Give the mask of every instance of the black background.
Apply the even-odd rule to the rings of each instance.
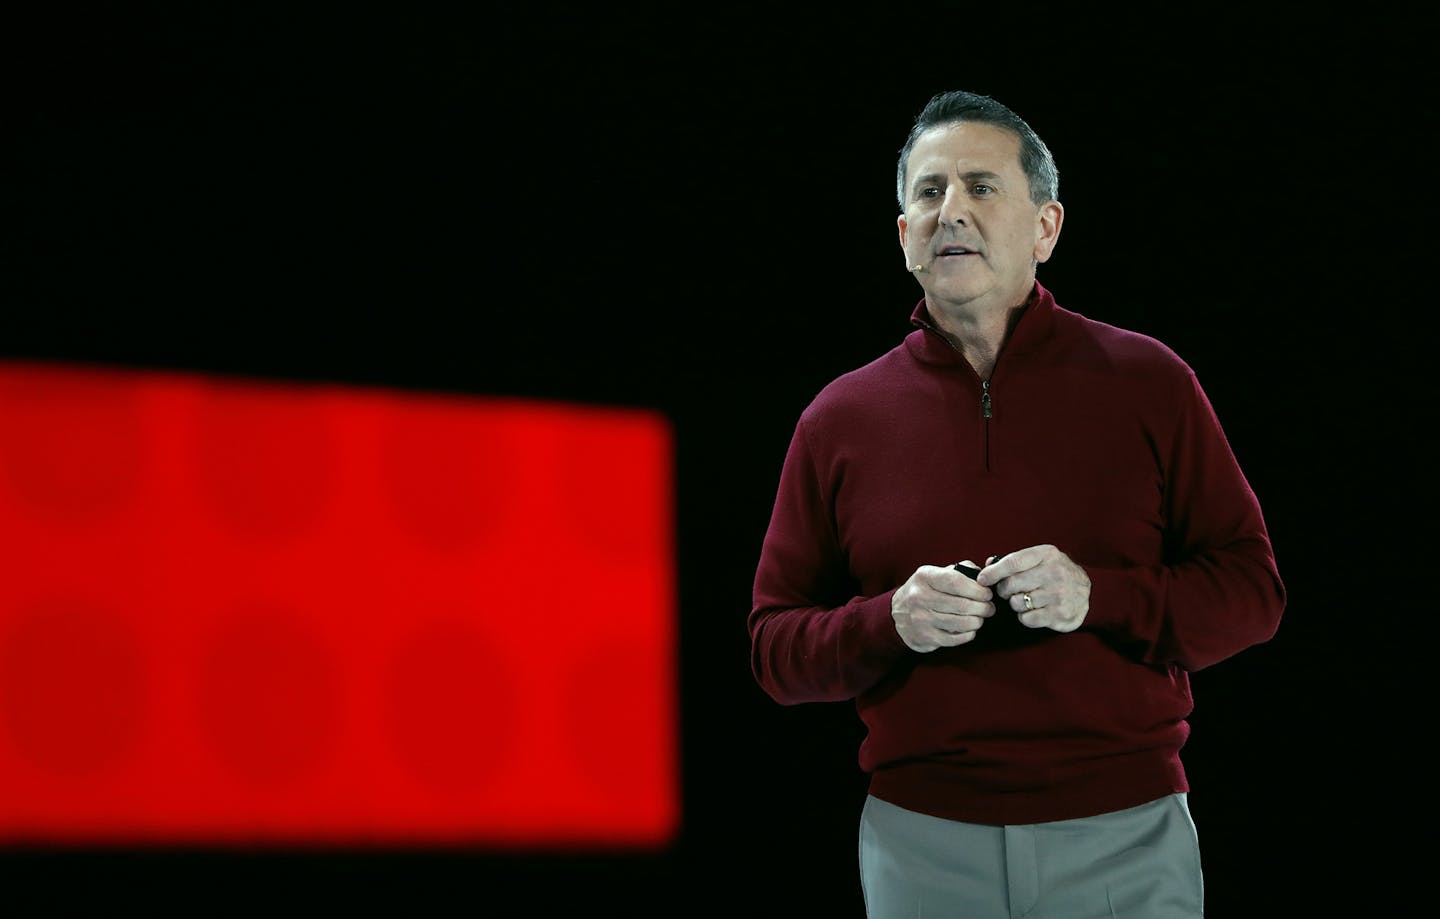
[[[754,566],[794,417],[822,384],[898,343],[920,291],[902,265],[895,228],[894,159],[912,119],[932,92],[960,87],[993,94],[1026,117],[1056,153],[1067,216],[1059,248],[1039,276],[1067,308],[1161,337],[1197,369],[1264,506],[1291,601],[1277,638],[1199,674],[1188,759],[1212,916],[1384,915],[1420,878],[1399,834],[1426,796],[1422,720],[1410,689],[1424,665],[1411,608],[1392,600],[1423,584],[1423,553],[1409,549],[1412,459],[1424,450],[1417,351],[1428,312],[1425,195],[1433,173],[1427,31],[1377,6],[1330,14],[1183,8],[889,6],[883,13],[776,5],[614,9],[588,5],[95,4],[29,8],[7,27],[1,355],[560,399],[660,409],[673,423],[677,443],[684,817],[680,839],[664,853],[8,851],[0,867],[5,897],[47,908],[125,906],[189,914],[225,907],[379,909],[410,914],[862,916],[855,862],[858,726],[848,705],[779,707],[750,678],[745,621]]]

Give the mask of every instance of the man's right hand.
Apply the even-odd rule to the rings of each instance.
[[[925,566],[918,568],[892,596],[891,609],[897,631],[906,645],[918,652],[927,653],[942,647],[952,647],[970,642],[984,622],[995,613],[992,592],[953,567]],[[979,568],[967,559],[963,564]]]

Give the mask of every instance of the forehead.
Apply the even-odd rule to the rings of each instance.
[[[922,134],[912,149],[906,174],[911,178],[922,175],[957,174],[978,171],[990,172],[1003,176],[1024,176],[1019,160],[1019,138],[1011,132],[989,124],[965,122],[935,127]]]

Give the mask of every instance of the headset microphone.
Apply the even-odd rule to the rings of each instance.
[[[916,273],[925,271],[923,264],[917,264],[912,266],[911,266],[909,270]]]

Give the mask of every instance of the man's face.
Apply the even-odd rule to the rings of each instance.
[[[1008,131],[988,124],[962,123],[935,128],[921,136],[910,154],[907,171],[906,206],[898,221],[900,240],[908,266],[923,265],[917,277],[928,296],[944,304],[1006,309],[1024,301],[1034,281],[1033,263],[1047,259],[1056,241],[1063,211],[1055,201],[1038,207],[1031,202],[1028,181],[1019,163],[1019,139]]]

